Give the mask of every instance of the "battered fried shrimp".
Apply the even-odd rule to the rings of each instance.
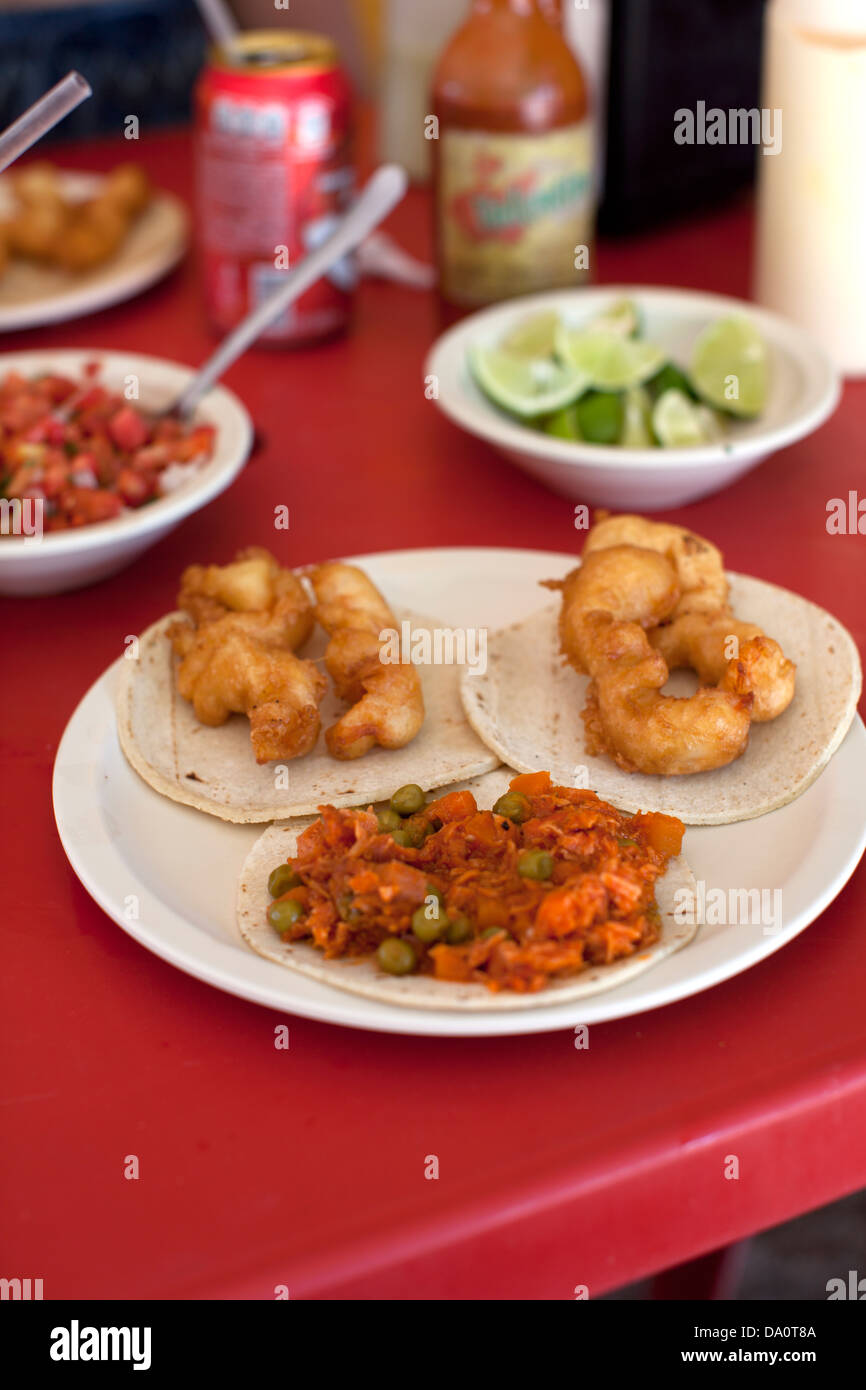
[[[676,614],[695,612],[716,612],[727,604],[728,588],[721,552],[709,541],[673,524],[653,522],[636,515],[609,516],[597,522],[588,532],[583,551],[584,558],[595,551],[626,545],[653,550],[665,556],[674,567],[681,592]]]
[[[139,166],[133,163],[124,163],[114,167],[107,176],[101,192],[101,198],[114,204],[126,213],[128,217],[134,217],[144,209],[152,195],[150,181],[145,171]]]
[[[621,620],[638,623],[645,628],[661,623],[672,614],[681,596],[675,571],[671,563],[656,551],[629,546],[616,546],[586,555],[581,565],[572,571],[562,581],[543,581],[545,587],[562,590],[563,602],[559,620],[559,633],[561,648],[571,664],[580,672],[587,671],[580,650],[580,619],[587,611],[602,610]]]
[[[352,706],[325,734],[327,746],[333,757],[346,760],[361,757],[376,745],[388,748],[404,747],[420,730],[424,717],[424,706],[420,680],[412,663],[383,662],[381,632],[396,629],[396,619],[380,593],[362,571],[346,564],[332,563],[317,567],[310,576],[317,600],[315,616],[331,637],[324,658],[339,697]]]
[[[10,253],[38,260],[49,260],[68,223],[69,208],[62,195],[56,169],[43,160],[29,165],[11,176],[13,189],[18,207],[5,225],[5,235]]]
[[[197,718],[204,724],[215,727],[225,723],[231,713],[243,713],[249,717],[252,746],[258,763],[299,757],[313,749],[321,727],[318,706],[326,690],[327,681],[312,662],[299,659],[290,651],[266,643],[245,625],[252,614],[229,614],[208,622],[196,630],[184,620],[171,625],[167,632],[180,661],[177,672],[177,687],[182,697],[192,703]]]
[[[268,643],[295,651],[308,638],[313,626],[312,605],[300,580],[291,570],[282,568],[268,551],[258,546],[240,551],[234,562],[228,565],[190,566],[183,572],[177,605],[198,625],[216,620],[230,612],[247,615],[247,621],[242,625]]]
[[[639,623],[618,621],[606,612],[590,612],[581,621],[581,653],[592,680],[583,716],[587,732],[587,751],[592,755],[607,752],[624,771],[668,775],[682,775],[711,770],[728,764],[743,754],[748,741],[752,695],[705,687],[686,699],[660,694],[668,678],[668,668],[660,653],[654,650]]]
[[[350,628],[370,632],[378,636],[383,629],[395,626],[395,618],[383,597],[365,574],[357,567],[337,562],[331,562],[314,568],[310,576],[317,600],[315,617],[331,637],[340,628]]]
[[[63,269],[80,272],[94,268],[112,257],[119,248],[127,233],[130,219],[123,209],[104,196],[99,196],[70,209],[65,224],[50,248],[50,259]]]
[[[702,684],[713,685],[736,694],[753,694],[751,717],[757,723],[777,718],[790,704],[795,691],[796,667],[785,655],[778,643],[765,635],[758,625],[737,620],[728,608],[714,614],[686,613],[649,634],[650,643],[661,654],[669,669],[685,666],[695,670]],[[737,654],[732,656],[731,638],[736,639]]]
[[[11,253],[53,264],[71,271],[84,271],[99,265],[116,253],[135,219],[147,204],[151,195],[149,180],[143,170],[134,164],[120,164],[105,177],[96,196],[86,200],[74,202],[65,198],[58,170],[48,163],[40,162],[27,166],[13,176],[13,189],[19,206],[6,225],[6,235]]]

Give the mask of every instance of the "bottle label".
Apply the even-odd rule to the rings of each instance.
[[[509,134],[452,129],[441,134],[438,208],[441,285],[444,296],[457,303],[480,304],[527,292],[578,284],[587,278],[586,255],[579,252],[590,245],[593,223],[592,131],[589,121],[541,134]]]

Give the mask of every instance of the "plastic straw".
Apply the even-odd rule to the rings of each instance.
[[[39,140],[91,94],[91,89],[85,78],[74,69],[27,110],[0,136],[0,172],[8,167],[23,153]]]
[[[206,30],[214,42],[218,44],[224,44],[230,41],[237,35],[238,27],[234,17],[223,0],[196,0],[199,11]]]

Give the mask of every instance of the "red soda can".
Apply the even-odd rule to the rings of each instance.
[[[314,33],[251,31],[215,49],[196,86],[196,147],[199,244],[208,317],[215,328],[227,332],[283,282],[287,271],[325,238],[351,199],[354,188],[351,90],[332,40]],[[297,299],[263,335],[262,341],[287,346],[308,343],[344,330],[349,320],[356,276],[353,259],[347,258]]]

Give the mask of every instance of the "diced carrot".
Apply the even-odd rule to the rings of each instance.
[[[546,771],[540,771],[535,773],[521,774],[512,779],[509,784],[511,790],[520,792],[529,796],[542,794],[550,789],[551,785],[550,773]]]
[[[680,853],[685,827],[679,819],[660,813],[649,813],[637,814],[634,819],[645,835],[649,846],[659,853],[669,857]]]
[[[477,804],[471,792],[465,790],[449,793],[433,801],[426,806],[424,813],[428,819],[434,818],[440,820],[443,824],[462,819],[471,815],[477,810]]]
[[[440,944],[433,947],[430,952],[434,967],[434,973],[437,979],[457,982],[465,982],[471,978],[471,968],[464,951],[457,947]]]

